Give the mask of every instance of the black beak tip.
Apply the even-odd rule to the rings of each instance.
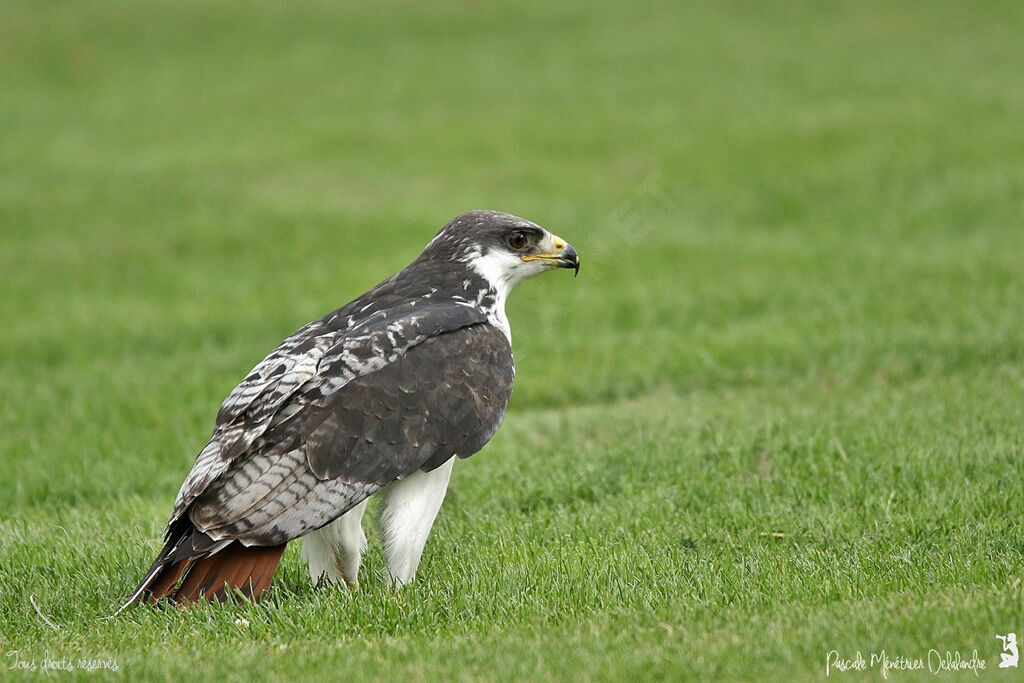
[[[578,276],[578,274],[580,267],[580,260],[578,254],[572,246],[567,246],[560,256],[564,267],[574,269],[574,277]]]

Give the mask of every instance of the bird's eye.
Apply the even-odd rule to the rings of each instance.
[[[506,242],[510,248],[518,251],[524,249],[528,244],[528,239],[525,233],[520,231],[516,231],[509,234],[506,238]]]

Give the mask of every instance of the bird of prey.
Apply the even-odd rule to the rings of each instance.
[[[164,534],[165,545],[127,603],[168,599],[177,604],[224,599],[237,593],[256,600],[269,587],[287,542],[301,538],[312,581],[327,580],[355,587],[366,540],[360,523],[369,496],[379,494],[382,500],[379,518],[388,578],[396,586],[413,580],[430,530],[445,495],[455,458],[471,457],[489,441],[501,423],[512,390],[514,369],[505,300],[516,284],[551,268],[579,268],[578,254],[568,243],[530,221],[496,211],[472,211],[450,220],[409,266],[343,307],[302,327],[278,346],[245,377],[223,402],[211,437],[181,487]]]

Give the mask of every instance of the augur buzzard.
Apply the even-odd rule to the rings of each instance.
[[[453,463],[480,450],[500,426],[513,386],[514,371],[509,324],[504,309],[507,295],[517,283],[551,268],[579,268],[579,258],[571,245],[532,222],[498,211],[472,211],[450,221],[408,267],[343,307],[308,324],[286,339],[249,373],[222,403],[212,435],[181,487],[164,535],[165,545],[128,602],[223,600],[237,591],[256,600],[269,587],[287,542],[300,537],[314,584],[322,578],[354,587],[366,541],[360,522],[369,496],[381,495],[380,525],[389,581],[398,586],[413,579],[431,527],[446,492]]]

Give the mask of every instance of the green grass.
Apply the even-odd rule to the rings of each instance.
[[[523,0],[490,9],[471,3],[252,3],[4,0],[0,6],[0,627],[0,677],[14,659],[110,657],[129,678],[225,677],[427,679],[819,678],[829,649],[924,656],[930,647],[998,661],[997,633],[1024,632],[1024,457],[1024,88],[1024,5],[1012,2],[607,3]],[[308,320],[341,305],[407,263],[448,217],[480,206],[508,210],[537,221],[574,243],[584,260],[578,280],[557,272],[523,286],[509,303],[519,372],[506,424],[486,450],[459,466],[415,583],[396,595],[382,585],[380,549],[369,552],[359,594],[311,588],[291,547],[268,600],[258,605],[162,611],[140,608],[106,620],[151,561],[175,493],[228,390],[280,339]]]

